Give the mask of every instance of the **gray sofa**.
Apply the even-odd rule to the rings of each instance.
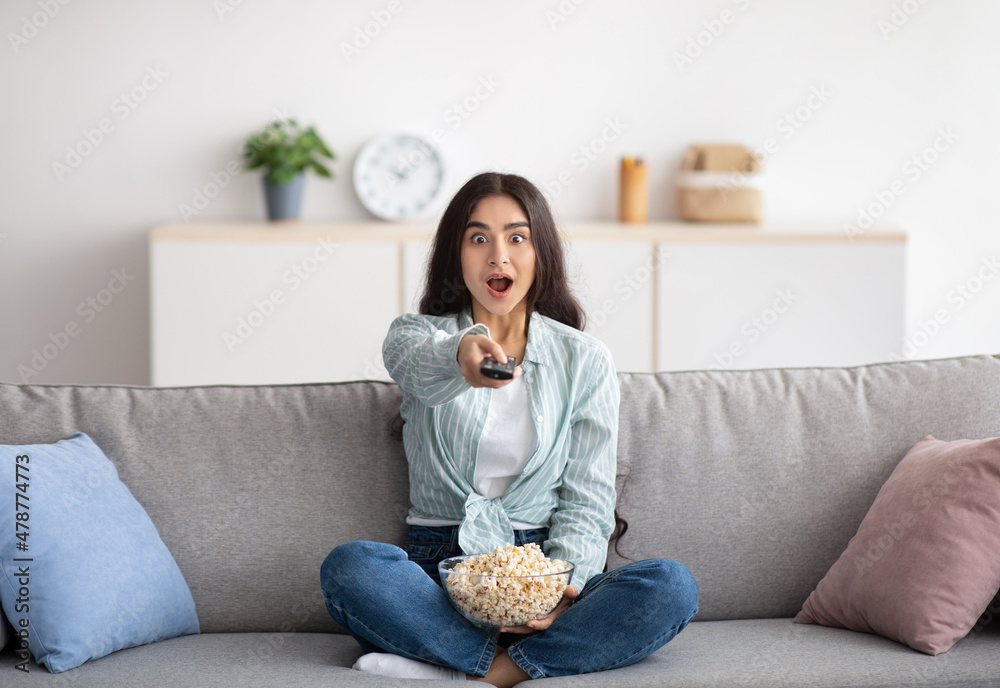
[[[974,356],[843,368],[620,374],[622,393],[619,457],[619,510],[631,525],[619,548],[629,558],[670,557],[687,564],[700,584],[700,613],[672,643],[636,665],[611,672],[541,681],[549,686],[1000,686],[1000,629],[987,625],[934,658],[875,635],[791,622],[803,602],[847,545],[885,479],[911,446],[929,433],[942,440],[1000,436],[1000,357]],[[360,650],[329,618],[319,588],[319,566],[333,546],[353,538],[403,543],[408,482],[402,444],[391,431],[400,396],[393,384],[367,381],[332,384],[171,388],[0,385],[0,444],[45,443],[86,431],[116,465],[122,480],[145,508],[184,574],[195,600],[202,633],[119,651],[58,675],[32,663],[30,673],[17,672],[11,645],[0,654],[0,685],[35,686],[427,686],[433,682],[385,679],[350,670]],[[624,561],[611,551],[609,568]]]

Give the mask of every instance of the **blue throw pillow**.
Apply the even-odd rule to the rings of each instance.
[[[56,674],[118,650],[200,631],[193,599],[183,575],[146,512],[121,481],[113,464],[85,433],[76,433],[69,439],[50,444],[12,446],[0,444],[0,602],[16,634],[11,641],[20,650],[27,645],[37,662]],[[27,669],[27,657],[17,660],[20,667]]]

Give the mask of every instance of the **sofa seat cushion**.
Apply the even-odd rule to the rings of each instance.
[[[881,636],[822,626],[794,624],[791,618],[693,622],[665,647],[635,665],[603,674],[546,679],[537,688],[607,688],[715,688],[719,686],[747,688],[838,687],[934,686],[945,688],[996,686],[1000,675],[1000,627],[988,627],[960,641],[948,652],[935,657],[920,653]]]
[[[948,653],[931,657],[879,636],[823,626],[794,624],[791,618],[778,619],[693,622],[668,645],[635,665],[610,672],[533,681],[536,688],[618,688],[801,687],[937,686],[942,687],[995,686],[1000,675],[1000,625],[989,626],[958,642]],[[202,633],[120,651],[60,675],[53,675],[32,662],[30,674],[13,674],[15,659],[11,647],[0,654],[0,676],[15,676],[19,687],[71,685],[75,688],[104,688],[108,686],[197,686],[205,688],[303,686],[363,686],[367,688],[429,688],[443,683],[364,675],[349,668],[362,653],[354,639],[344,634],[306,633]]]
[[[0,653],[0,682],[13,679],[16,686],[70,686],[74,688],[141,687],[197,686],[204,688],[315,686],[348,685],[350,678],[362,675],[349,668],[361,654],[358,644],[349,635],[332,633],[276,633],[208,633],[180,637],[143,646],[121,650],[62,674],[53,675],[32,661],[27,675],[14,669],[16,658],[10,647]],[[377,681],[364,684],[375,688],[384,684]]]

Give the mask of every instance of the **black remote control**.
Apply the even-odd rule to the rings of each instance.
[[[513,379],[516,364],[516,357],[508,357],[507,363],[501,363],[494,358],[488,356],[483,361],[481,368],[481,373],[485,376],[495,379],[502,380]]]

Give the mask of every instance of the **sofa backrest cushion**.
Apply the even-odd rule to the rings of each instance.
[[[905,361],[841,369],[834,368],[622,374],[619,452],[619,512],[631,525],[617,547],[624,556],[636,559],[663,557],[679,560],[690,568],[700,586],[700,620],[794,616],[815,586],[846,547],[888,476],[910,448],[928,434],[943,440],[976,439],[1000,436],[1000,357],[976,356],[928,361]],[[609,566],[616,567],[628,560],[609,552]]]
[[[325,608],[319,582],[320,565],[328,552],[339,543],[358,538],[403,544],[408,487],[402,442],[390,430],[400,402],[398,388],[388,383],[362,382],[326,384],[250,387],[152,388],[113,386],[23,386],[0,384],[0,444],[51,443],[79,431],[86,432],[117,467],[120,478],[145,508],[189,584],[203,632],[256,631],[340,631]]]

